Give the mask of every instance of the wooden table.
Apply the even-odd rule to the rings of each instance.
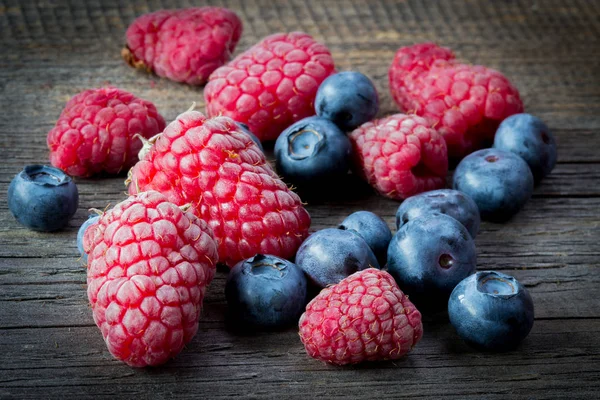
[[[238,53],[268,34],[280,31],[304,30],[330,46],[339,70],[356,69],[372,77],[381,95],[381,116],[396,112],[387,85],[387,69],[398,46],[432,39],[453,48],[462,59],[495,67],[507,74],[520,90],[527,110],[547,121],[559,143],[559,162],[552,175],[536,188],[533,198],[515,218],[506,224],[484,223],[477,239],[479,269],[496,269],[513,275],[529,288],[535,303],[536,320],[533,330],[518,350],[503,354],[479,353],[462,343],[444,316],[425,318],[425,336],[413,352],[401,360],[339,369],[308,358],[295,331],[239,337],[225,329],[224,271],[219,271],[208,292],[198,334],[176,359],[159,368],[133,369],[111,358],[92,319],[86,295],[86,271],[78,260],[75,236],[90,207],[101,208],[124,199],[122,178],[76,180],[80,191],[80,208],[65,230],[53,234],[36,233],[22,228],[8,212],[5,194],[10,180],[26,164],[47,162],[46,136],[69,97],[86,88],[112,84],[153,101],[168,121],[195,102],[203,109],[202,89],[185,86],[143,74],[126,66],[119,56],[126,27],[138,15],[158,8],[191,6],[195,1],[133,1],[127,6],[116,0],[79,2],[0,0],[0,147],[0,312],[0,397],[33,399],[98,397],[161,398],[263,397],[298,398],[329,397],[568,398],[599,398],[600,383],[600,150],[600,3],[591,1],[370,1],[225,1],[245,22]],[[365,208],[381,214],[391,226],[398,203],[373,194],[350,191],[338,200],[311,201],[308,206],[315,230],[335,225],[351,212]]]

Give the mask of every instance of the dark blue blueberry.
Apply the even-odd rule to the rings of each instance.
[[[355,272],[371,267],[380,268],[376,258],[368,244],[358,235],[349,231],[330,228],[318,231],[310,235],[299,248],[296,255],[296,265],[303,270],[313,284],[318,287],[323,288],[328,285],[335,284]]]
[[[473,239],[465,227],[455,219],[445,214],[433,213],[411,220],[400,228],[390,243],[388,250],[388,271],[394,278],[402,290],[409,295],[411,299],[416,305],[433,309],[438,309],[446,306],[449,295],[459,282],[474,272],[476,267],[476,249]]]
[[[477,204],[482,219],[499,222],[508,220],[521,209],[531,196],[534,188],[534,180],[531,172],[526,162],[520,157],[513,153],[498,149],[491,148],[477,151],[464,158],[455,169],[453,180],[453,188],[469,195]]]
[[[493,147],[514,153],[523,158],[529,166],[531,170],[535,181],[538,182],[552,171],[557,161],[557,148],[555,140],[551,132],[544,122],[538,118],[529,114],[516,114],[505,119],[500,125],[495,135]]]
[[[88,218],[80,227],[77,234],[77,247],[81,256],[83,262],[87,265],[88,255],[84,250],[83,245],[83,237],[87,228],[91,225],[97,222],[100,216],[96,214],[91,214]]]
[[[249,135],[251,139],[255,142],[260,149],[260,150],[264,152],[264,150],[260,140],[250,131],[248,125],[245,124],[240,122],[235,121],[236,125],[238,125],[243,132]]]
[[[236,264],[229,273],[226,284],[225,292],[228,305],[229,315],[237,325],[271,329],[285,327],[297,322],[306,305],[307,299],[307,281],[302,271],[293,263],[275,256],[259,254]]]
[[[315,101],[315,108],[317,115],[332,120],[342,131],[350,131],[364,123],[373,120],[379,109],[379,104],[377,91],[370,79],[361,73],[352,71],[347,71],[332,75],[323,81],[318,90]]]
[[[33,230],[49,232],[58,230],[65,226],[76,211],[78,206],[78,190],[71,178],[59,169],[50,166],[34,165],[28,165],[10,183],[8,191],[8,207],[19,223]]]
[[[275,144],[276,167],[279,174],[288,182],[304,188],[311,187],[318,187],[320,183],[334,182],[335,180],[346,176],[350,167],[351,144],[347,136],[331,121],[322,117],[313,116],[301,120],[288,127],[278,138]]]
[[[361,236],[369,246],[375,255],[380,266],[385,265],[387,258],[387,249],[392,237],[392,233],[386,223],[380,217],[373,213],[368,211],[359,211],[350,215],[340,224],[338,228],[355,232]]]
[[[474,239],[479,231],[480,220],[479,209],[473,200],[467,195],[459,191],[448,189],[441,189],[423,193],[410,197],[403,202],[398,209],[396,215],[396,228],[398,229],[411,220],[420,216],[437,212],[448,215],[456,219],[465,226]]]
[[[458,284],[452,293],[448,303],[449,318],[460,337],[468,343],[479,349],[500,351],[512,349],[528,335],[534,323],[534,307],[532,299],[526,288],[519,283],[514,277],[494,271],[481,271],[468,277]]]

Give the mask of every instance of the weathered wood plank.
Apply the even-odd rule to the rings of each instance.
[[[62,270],[57,264],[68,262],[68,259],[53,259],[48,261],[50,274],[30,265],[33,260],[27,259],[14,266],[2,261],[3,282],[0,286],[0,329],[24,327],[73,326],[93,324],[87,298],[85,283],[85,269],[79,268]],[[537,318],[600,318],[600,311],[597,306],[597,300],[600,296],[600,264],[565,265],[544,269],[527,269],[527,265],[514,265],[503,270],[513,275],[529,289],[534,301]],[[207,292],[206,301],[207,312],[203,321],[223,321],[226,308],[224,294],[226,272],[220,270]],[[481,263],[479,270],[496,269],[494,263]]]
[[[600,197],[587,198],[533,198],[520,213],[507,223],[499,224],[484,222],[476,241],[480,254],[513,258],[526,257],[534,257],[531,262],[548,262],[550,256],[558,261],[558,257],[596,257],[600,251],[600,246],[596,241],[600,228],[600,220],[596,211],[600,204]],[[67,257],[75,260],[79,257],[76,247],[76,233],[78,228],[88,215],[87,209],[93,207],[101,209],[123,198],[117,193],[90,202],[91,195],[82,196],[80,208],[65,230],[53,233],[32,232],[19,225],[6,209],[0,211],[0,257]],[[395,225],[395,213],[399,203],[395,201],[378,196],[367,194],[362,198],[319,201],[315,200],[307,206],[312,218],[312,231],[336,226],[350,213],[360,210],[368,210],[379,214],[392,229]]]
[[[85,285],[85,274],[78,275],[80,280],[72,279],[49,284],[41,280],[25,281],[20,284],[2,286],[3,292],[0,296],[0,301],[3,306],[0,312],[2,324],[0,328],[11,326],[24,326],[23,322],[31,321],[30,326],[37,326],[58,324],[63,325],[87,323],[91,321],[91,314],[88,309]],[[536,308],[536,318],[600,318],[600,312],[597,307],[597,299],[600,294],[600,267],[596,265],[564,265],[542,271],[538,269],[525,269],[521,267],[502,269],[507,273],[513,275],[528,287],[533,297]],[[220,271],[211,285],[206,298],[206,304],[217,304],[221,307],[225,307],[224,291],[226,272]],[[211,321],[223,321],[224,315],[208,311],[207,318]],[[489,264],[478,267],[481,270],[495,268]],[[216,311],[225,311],[219,307]]]
[[[242,394],[246,397],[263,397],[286,390],[286,397],[305,398],[309,389],[312,396],[334,396],[371,397],[375,391],[383,397],[403,398],[453,396],[537,398],[541,391],[547,398],[558,398],[568,390],[571,398],[593,397],[600,384],[599,351],[593,344],[600,333],[597,320],[538,321],[519,350],[503,354],[477,353],[459,341],[449,324],[426,324],[426,335],[410,355],[400,361],[366,365],[360,368],[335,368],[307,358],[294,331],[254,336],[235,336],[222,329],[203,329],[178,357],[161,368],[141,370],[132,369],[113,360],[108,353],[96,328],[88,327],[43,329],[43,336],[24,334],[23,330],[10,330],[3,333],[7,340],[0,343],[0,355],[17,348],[0,368],[0,395],[34,399],[44,389],[44,397],[94,395],[106,396],[116,393],[144,398],[169,397],[196,398],[200,392],[205,396],[222,397]]]

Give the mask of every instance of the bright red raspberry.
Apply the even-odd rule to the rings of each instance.
[[[424,118],[413,115],[396,114],[379,120],[375,120],[364,124],[352,132],[349,137],[353,145],[356,169],[370,184],[382,194],[391,198],[401,200],[422,192],[441,188],[445,186],[448,164],[447,147],[441,135],[429,125]]]
[[[171,203],[160,193],[150,191],[130,197],[102,215],[99,220],[86,230],[84,236],[84,248],[88,255],[87,290],[93,313],[94,320],[101,331],[111,354],[128,364],[137,367],[162,364],[178,354],[196,333],[205,290],[214,276],[217,259],[217,250],[211,230],[205,222]]]
[[[142,142],[134,136],[137,134],[149,139],[163,130],[166,123],[151,102],[137,98],[132,94],[116,88],[88,89],[76,95],[67,103],[54,128],[48,133],[47,142],[50,152],[50,160],[53,165],[63,170],[69,175],[84,177],[103,172],[115,174],[128,169],[138,160],[137,154],[142,146]]]
[[[123,49],[122,56],[131,66],[153,72],[159,76],[193,85],[201,85],[205,83],[212,72],[229,60],[240,38],[242,31],[242,23],[238,16],[229,9],[217,7],[199,7],[174,10],[161,10],[140,16],[130,25],[126,33],[127,47]]]
[[[297,194],[293,193],[276,174],[258,147],[247,134],[243,133],[235,122],[226,116],[207,119],[201,112],[189,111],[182,114],[166,128],[143,158],[131,169],[129,193],[153,189],[165,194],[169,200],[179,205],[190,203],[195,214],[209,223],[214,232],[219,251],[220,261],[231,267],[239,261],[258,254],[269,254],[289,259],[293,258],[297,249],[308,234],[310,218]]]
[[[422,337],[423,331],[420,313],[398,287],[390,273],[373,268],[354,273],[337,284],[324,289],[308,305],[299,322],[300,337],[305,346],[307,352],[310,356],[329,363],[340,365],[359,363],[365,361],[392,360],[400,358],[411,350]]]
[[[324,79],[334,72],[334,63],[329,50],[306,33],[295,32],[286,34],[281,33],[269,36],[240,55],[226,65],[216,70],[210,77],[204,92],[208,116],[224,115],[248,125],[250,130],[262,141],[274,140],[287,127],[298,120],[315,114],[314,101],[318,87]]]
[[[512,114],[523,112],[523,105],[518,91],[502,73],[486,67],[461,64],[455,60],[455,56],[450,50],[431,43],[425,43],[401,48],[397,52],[389,70],[390,89],[395,100],[402,110],[422,116],[442,134],[446,141],[450,158],[455,162],[475,150],[491,145],[496,130],[501,121]]]

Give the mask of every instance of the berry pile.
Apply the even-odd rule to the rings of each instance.
[[[162,364],[178,354],[197,332],[204,294],[220,262],[230,268],[225,290],[229,319],[237,328],[259,330],[299,326],[300,339],[310,356],[335,365],[398,359],[411,350],[423,336],[421,313],[445,309],[459,336],[478,349],[511,350],[527,336],[533,325],[533,302],[525,287],[512,277],[495,271],[478,271],[475,239],[482,221],[507,221],[524,206],[538,183],[551,172],[557,161],[556,143],[548,127],[538,118],[525,113],[517,90],[504,75],[486,67],[459,63],[450,50],[427,42],[399,49],[389,70],[391,94],[404,113],[378,117],[380,96],[369,78],[357,71],[336,72],[329,49],[303,32],[272,34],[227,63],[242,33],[242,22],[232,11],[216,7],[164,10],[141,16],[127,30],[123,55],[128,63],[174,81],[205,86],[206,114],[189,109],[167,125],[153,104],[118,88],[89,89],[71,98],[47,137],[51,166],[26,166],[9,185],[8,207],[18,221],[30,229],[53,232],[66,226],[78,207],[78,190],[70,176],[116,175],[129,170],[127,181],[130,197],[103,212],[98,211],[80,226],[76,243],[87,270],[87,291],[94,318],[113,356],[134,367]],[[338,225],[309,234],[311,219],[300,198],[287,184],[321,195],[349,175],[358,175],[384,196],[402,201],[396,213],[396,233],[375,213],[358,210]],[[274,141],[275,170],[267,160],[261,141]],[[449,166],[456,165],[450,189],[445,189]]]

